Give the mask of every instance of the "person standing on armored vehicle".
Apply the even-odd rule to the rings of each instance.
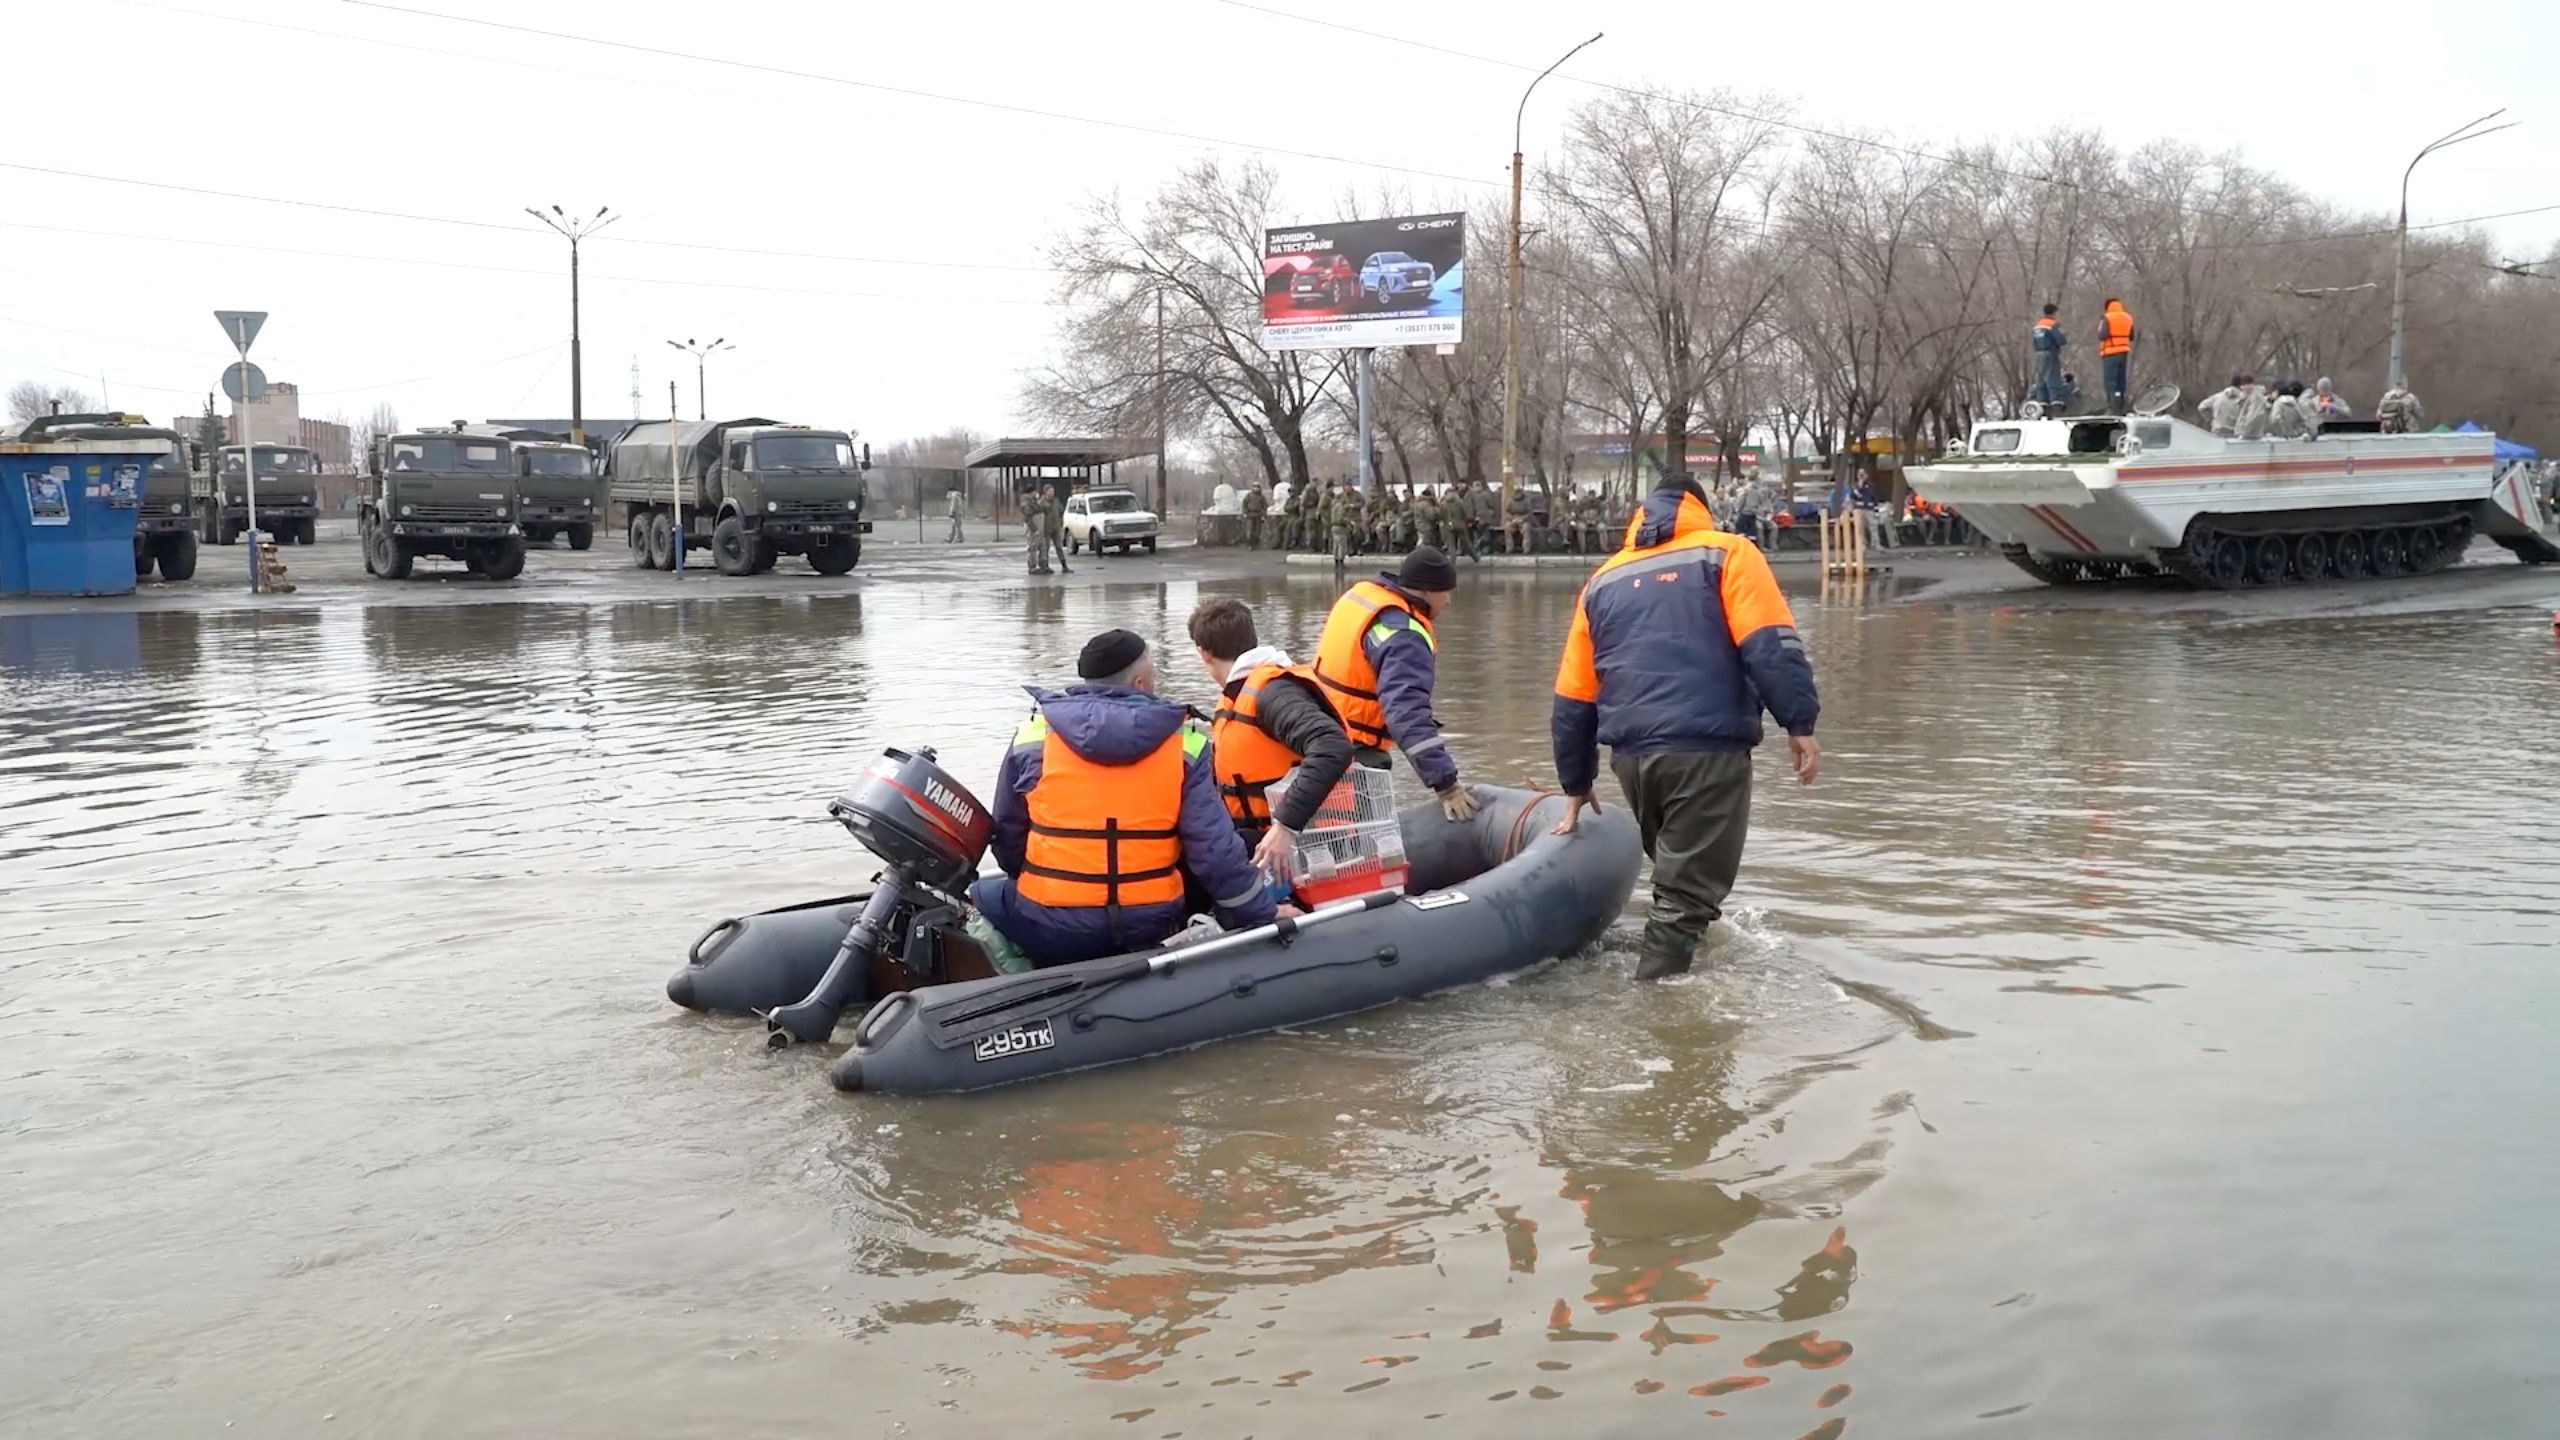
[[[2105,303],[2101,318],[2098,350],[2102,364],[2102,383],[2110,415],[2126,415],[2130,360],[2135,336],[2135,320],[2120,298],[2110,297]]]
[[[2423,417],[2423,409],[2417,397],[2403,384],[2393,384],[2384,394],[2378,404],[2376,413],[2383,433],[2414,433],[2419,430]]]
[[[2059,413],[2062,384],[2061,356],[2067,345],[2067,337],[2059,325],[2057,304],[2047,303],[2031,329],[2031,356],[2035,377],[2029,397],[2044,407],[2047,414]]]

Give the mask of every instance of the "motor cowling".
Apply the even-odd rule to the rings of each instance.
[[[921,883],[945,890],[956,889],[974,876],[991,838],[992,822],[985,805],[935,763],[933,749],[922,747],[913,752],[889,747],[842,796],[831,802],[828,811],[872,853],[893,866],[907,866]]]

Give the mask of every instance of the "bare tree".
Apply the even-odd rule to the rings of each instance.
[[[1546,172],[1544,182],[1588,265],[1571,273],[1577,301],[1591,306],[1603,333],[1597,338],[1629,358],[1658,410],[1668,464],[1682,464],[1696,408],[1713,383],[1763,341],[1783,266],[1745,262],[1767,238],[1762,218],[1777,156],[1779,131],[1765,120],[1748,118],[1733,97],[1720,92],[1706,103],[1662,95],[1617,92],[1574,112],[1564,162]]]
[[[962,465],[968,453],[984,443],[987,438],[983,433],[966,427],[957,427],[930,435],[890,443],[880,448],[875,463],[883,467],[957,468]]]
[[[1149,435],[1161,404],[1169,427],[1233,436],[1259,457],[1266,481],[1306,483],[1310,421],[1325,388],[1339,377],[1340,361],[1324,355],[1264,349],[1259,338],[1263,283],[1262,232],[1278,182],[1268,167],[1253,162],[1233,172],[1213,158],[1188,165],[1132,220],[1116,195],[1093,199],[1081,221],[1051,248],[1052,262],[1062,273],[1064,356],[1028,386],[1032,408],[1057,423],[1121,435]]]
[[[355,468],[361,472],[366,465],[375,442],[401,429],[395,409],[387,402],[379,402],[364,417],[348,422],[351,455]]]
[[[7,393],[6,402],[12,424],[19,426],[52,413],[58,408],[65,413],[96,412],[97,405],[86,392],[71,386],[25,379],[13,385]]]

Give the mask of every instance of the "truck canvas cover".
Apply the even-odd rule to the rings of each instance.
[[[675,477],[670,472],[671,445],[686,478],[700,478],[717,463],[724,435],[731,429],[779,426],[784,422],[751,417],[711,422],[652,421],[634,425],[615,440],[608,454],[607,469],[617,496],[633,488],[655,486],[662,489]]]

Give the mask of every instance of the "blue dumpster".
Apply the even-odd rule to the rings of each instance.
[[[11,440],[0,443],[0,595],[127,595],[136,588],[133,549],[143,473],[165,443],[82,440]]]

